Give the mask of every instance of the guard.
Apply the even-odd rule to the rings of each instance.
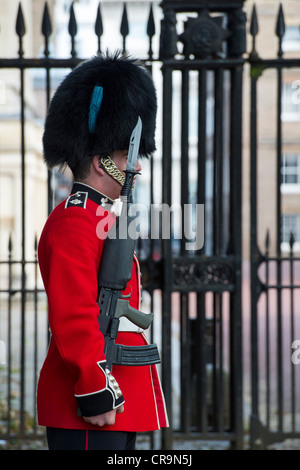
[[[155,149],[156,94],[153,82],[147,71],[138,61],[118,53],[107,54],[84,62],[74,69],[59,86],[50,104],[43,137],[44,157],[49,168],[69,166],[74,176],[74,183],[70,196],[56,207],[47,220],[40,238],[38,250],[40,268],[48,299],[51,339],[47,355],[39,376],[37,399],[39,425],[46,426],[49,450],[135,449],[136,432],[147,432],[168,426],[168,420],[156,365],[147,360],[148,345],[143,329],[121,312],[116,336],[113,340],[117,350],[124,349],[132,354],[143,351],[143,365],[128,365],[123,362],[111,364],[107,351],[105,335],[98,326],[101,307],[99,303],[99,268],[106,252],[107,235],[117,221],[113,211],[114,201],[119,198],[125,183],[131,134],[139,118],[142,125],[138,151],[139,157],[148,157]],[[120,295],[129,302],[130,310],[134,312],[140,311],[141,294],[140,267],[134,254],[130,276]],[[135,173],[141,172],[140,160],[136,160]]]

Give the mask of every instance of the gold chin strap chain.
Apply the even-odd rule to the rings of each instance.
[[[125,181],[125,177],[115,164],[112,159],[108,156],[101,158],[101,164],[104,170],[114,179],[122,186],[123,186]]]

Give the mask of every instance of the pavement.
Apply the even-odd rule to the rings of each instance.
[[[225,450],[229,450],[229,442],[225,441],[203,440],[190,440],[174,439],[173,446],[173,450],[178,451],[184,450],[184,451]],[[48,450],[45,440],[40,440],[8,441],[0,440],[0,450]],[[269,445],[266,450],[300,450],[300,439],[286,439],[285,441]],[[137,440],[136,450],[151,450],[150,437],[141,435]],[[250,450],[246,441],[244,450]]]

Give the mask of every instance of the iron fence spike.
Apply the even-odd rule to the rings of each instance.
[[[258,23],[256,8],[256,7],[255,3],[252,10],[252,13],[250,27],[250,32],[253,37],[257,35],[259,30]]]
[[[295,242],[295,238],[293,232],[290,232],[290,236],[289,241],[290,248],[292,251],[293,246]]]
[[[268,249],[270,245],[270,232],[268,228],[266,232],[265,245],[266,249]]]
[[[8,247],[9,255],[12,251],[12,236],[10,232],[8,243]]]
[[[147,28],[147,34],[151,39],[155,34],[155,24],[154,20],[152,4],[150,6],[150,10],[148,19]]]
[[[70,17],[69,21],[68,28],[69,33],[72,38],[76,36],[77,32],[77,24],[74,9],[74,2],[72,2],[70,9]]]
[[[52,28],[51,21],[49,13],[47,1],[45,4],[42,22],[42,34],[47,38],[49,37],[52,32]]]
[[[100,7],[100,3],[98,4],[97,13],[95,27],[95,32],[99,39],[101,35],[102,37],[103,31],[103,27],[101,11]]]
[[[148,54],[150,59],[154,58],[153,57],[152,40],[152,39],[155,34],[155,24],[154,20],[152,4],[150,6],[150,10],[147,25],[147,34],[149,38],[149,47]]]
[[[258,58],[258,54],[256,50],[256,34],[257,36],[259,30],[257,16],[256,9],[256,5],[254,4],[252,11],[250,27],[250,33],[252,36],[252,49],[249,56],[250,58],[254,58],[254,59]]]
[[[103,25],[101,12],[100,3],[98,4],[96,20],[95,25],[95,31],[98,41],[98,45],[97,54],[100,55],[101,53],[101,37],[103,33]]]
[[[125,1],[123,5],[123,10],[121,23],[120,32],[123,37],[123,48],[122,53],[125,54],[126,54],[126,37],[127,37],[129,33],[129,29],[126,4]]]
[[[77,24],[74,9],[74,2],[72,2],[70,9],[70,17],[68,26],[68,30],[71,37],[71,55],[72,57],[76,57],[75,42],[75,37],[77,33]]]
[[[282,39],[285,33],[285,23],[283,9],[282,4],[280,4],[279,9],[276,26],[276,35],[281,39]]]
[[[23,37],[26,32],[26,30],[23,12],[22,9],[21,2],[19,2],[16,24],[16,32],[17,34],[20,38]]]
[[[22,39],[26,32],[24,17],[22,9],[21,2],[19,2],[16,24],[16,32],[19,37],[19,48],[18,53],[20,58],[23,58],[24,53]]]
[[[121,23],[120,32],[124,39],[129,33],[129,29],[127,13],[126,3],[124,3],[123,8],[122,18]]]
[[[280,4],[279,9],[277,21],[276,26],[276,35],[278,36],[279,40],[278,56],[280,59],[283,55],[282,44],[282,40],[285,33],[285,24],[283,11],[282,4]]]

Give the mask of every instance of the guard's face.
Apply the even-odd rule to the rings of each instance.
[[[111,155],[111,157],[116,165],[119,169],[125,176],[124,170],[126,170],[127,161],[128,155],[128,151],[126,150],[117,150],[119,151],[114,151]],[[137,159],[136,170],[137,172],[141,172],[142,167],[141,166],[138,160]]]

